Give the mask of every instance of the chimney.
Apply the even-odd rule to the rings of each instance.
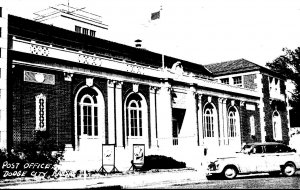
[[[137,48],[141,48],[142,44],[142,40],[138,39],[136,40],[135,41],[135,47]]]

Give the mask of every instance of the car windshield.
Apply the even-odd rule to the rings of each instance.
[[[241,153],[247,153],[245,154],[249,153],[252,147],[251,145],[244,145],[241,151]]]

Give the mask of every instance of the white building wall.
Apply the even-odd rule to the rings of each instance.
[[[5,1],[1,0],[0,3],[0,7],[2,7],[2,16],[0,19],[1,34],[0,41],[1,54],[0,61],[0,91],[0,148],[7,148],[7,50],[8,38],[7,40],[8,34],[8,13],[5,5]]]
[[[158,144],[159,148],[167,148],[171,146],[172,146],[172,119],[171,100],[171,96],[170,92],[171,88],[170,84],[166,80],[163,84],[158,92],[157,97],[157,121],[158,127],[157,125],[158,135]]]

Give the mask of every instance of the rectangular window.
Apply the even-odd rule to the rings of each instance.
[[[233,84],[237,86],[242,87],[242,80],[241,76],[237,76],[239,77],[233,77]]]
[[[75,26],[75,32],[80,33],[81,33],[81,27],[77,26]]]
[[[2,37],[2,28],[0,26],[0,37]]]
[[[85,28],[83,28],[83,32],[82,33],[86,35],[88,35],[88,32],[89,30]]]
[[[42,131],[46,131],[46,96],[42,94],[41,94],[37,96],[36,97],[36,130]]]
[[[224,79],[220,79],[221,83],[225,84],[229,84],[229,78],[222,78]]]
[[[95,37],[95,35],[96,31],[92,30],[90,30],[90,36]]]
[[[0,7],[0,17],[2,17],[2,7]]]

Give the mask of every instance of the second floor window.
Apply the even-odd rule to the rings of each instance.
[[[80,33],[81,33],[81,27],[77,26],[75,26],[75,32]]]
[[[93,30],[90,30],[90,36],[95,37],[95,33],[97,33]]]
[[[86,35],[91,35],[89,36],[95,37],[96,31],[85,28],[79,26],[75,26],[75,31],[76,33],[80,33]]]
[[[221,83],[225,84],[229,84],[229,78],[222,78],[224,79],[220,79]]]
[[[237,86],[242,87],[242,80],[241,76],[237,76],[239,77],[233,77],[233,84]]]
[[[88,31],[89,31],[87,28],[83,28],[83,29],[82,33],[86,35],[88,35]]]

